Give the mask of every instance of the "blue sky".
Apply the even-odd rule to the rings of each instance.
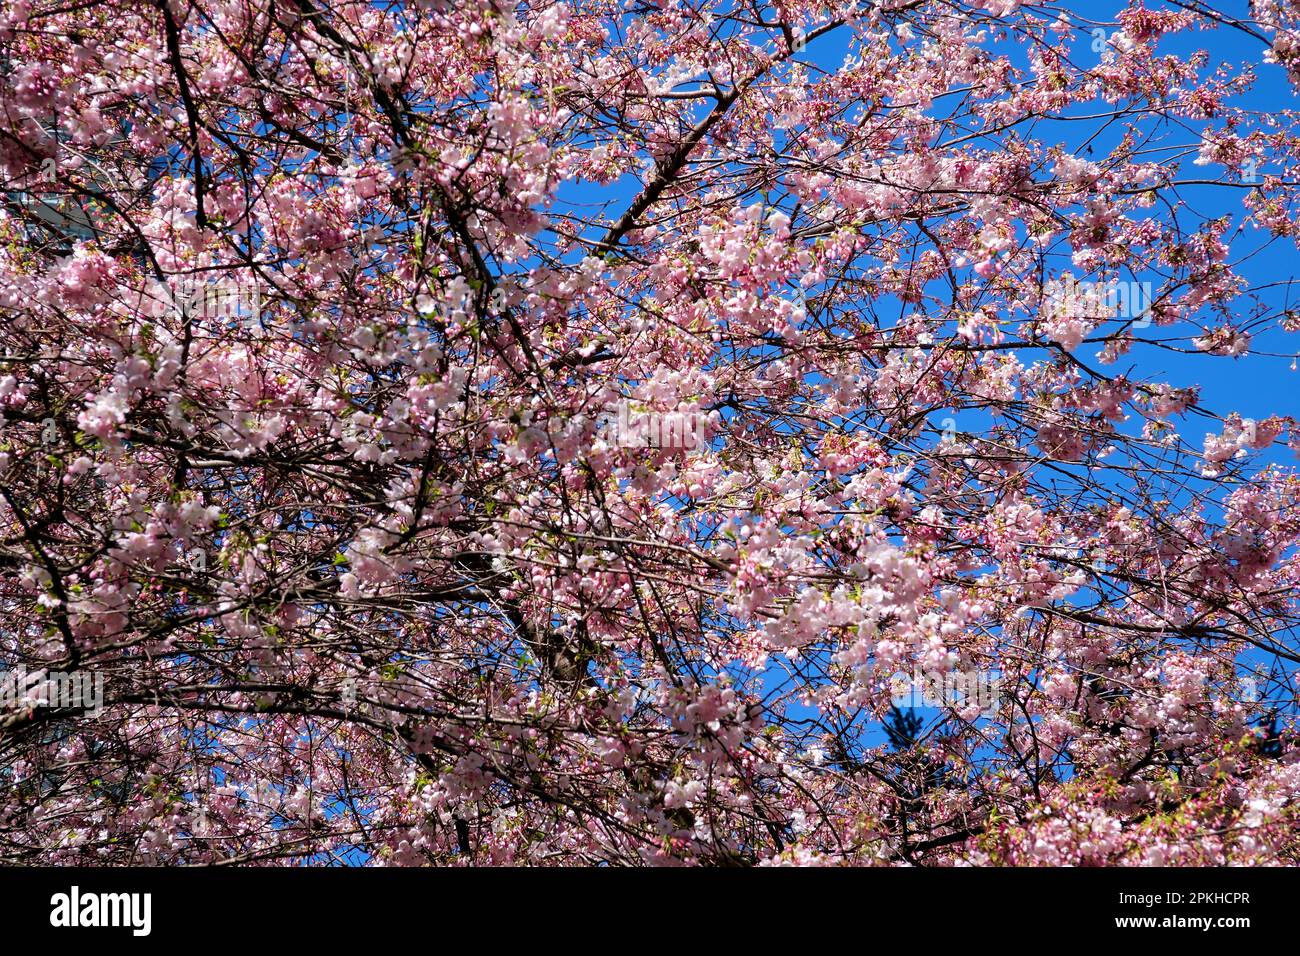
[[[1105,371],[1111,374],[1123,371],[1133,380],[1156,380],[1178,387],[1199,386],[1202,406],[1221,416],[1234,411],[1247,418],[1263,418],[1273,414],[1300,416],[1296,394],[1300,373],[1291,368],[1300,340],[1273,324],[1253,336],[1251,354],[1239,360],[1198,352],[1190,341],[1202,332],[1191,323],[1145,330],[1144,334],[1185,350],[1187,355],[1151,346],[1137,346]],[[1243,32],[1225,26],[1208,32],[1182,33],[1163,39],[1158,52],[1188,57],[1198,48],[1210,51],[1206,74],[1220,65],[1250,67],[1258,78],[1249,95],[1228,101],[1230,105],[1268,113],[1297,107],[1297,97],[1281,67],[1263,63],[1264,45]],[[1259,299],[1276,309],[1296,306],[1300,296],[1295,286],[1297,251],[1291,239],[1278,240],[1248,225],[1233,245],[1234,260],[1249,251],[1249,259],[1236,270],[1258,291]],[[1180,220],[1186,229],[1227,215],[1232,220],[1226,235],[1233,235],[1244,220],[1243,189],[1235,186],[1182,186]],[[1168,151],[1178,164],[1180,179],[1233,179],[1235,175],[1221,167],[1194,166],[1201,124],[1189,122],[1186,130],[1170,130],[1161,145],[1185,147]],[[1031,137],[1044,147],[1060,144],[1076,150],[1097,131],[1097,123],[1070,123],[1048,118],[1034,123]],[[850,31],[845,27],[809,43],[799,58],[830,71],[839,66],[848,50]],[[1056,7],[1085,14],[1105,30],[1115,30],[1114,13],[1121,4],[1075,3]],[[1199,450],[1205,433],[1222,431],[1213,420],[1190,418],[1180,422],[1184,442]],[[1281,444],[1251,457],[1246,467],[1252,471],[1272,462],[1294,468],[1297,457]],[[1090,32],[1082,32],[1075,46],[1075,64],[1083,67],[1097,60]],[[989,419],[963,412],[957,419],[959,430],[977,432],[987,427]],[[1242,18],[1248,15],[1246,2],[1215,2],[1216,12]],[[1095,158],[1104,157],[1119,135],[1111,132],[1092,139]],[[1083,344],[1074,353],[1092,366],[1099,346]],[[867,745],[884,743],[878,725],[865,736]],[[765,679],[773,691],[780,672],[770,666]],[[1024,62],[1023,53],[1002,45],[1018,64]],[[1131,432],[1142,426],[1136,415],[1122,429]],[[927,706],[921,712],[934,721],[943,713]],[[1065,245],[1059,269],[1069,269],[1068,249]],[[796,707],[795,716],[813,717],[814,710]],[[1158,290],[1159,276],[1136,276],[1140,280],[1151,280]],[[1260,176],[1276,171],[1263,164],[1258,170]],[[1243,668],[1259,662],[1243,657]],[[1030,362],[1033,355],[1022,352],[1021,358]]]

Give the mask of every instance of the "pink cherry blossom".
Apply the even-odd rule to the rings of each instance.
[[[1218,59],[1214,37],[1234,27],[1203,4],[1118,3],[1100,40],[1073,17],[1018,0],[780,3],[758,12],[730,3],[240,2],[53,4],[23,0],[0,9],[0,171],[8,197],[0,216],[0,667],[103,675],[103,707],[67,711],[30,697],[0,711],[3,861],[22,864],[711,865],[1271,865],[1297,862],[1300,476],[1284,445],[1300,451],[1287,368],[1300,322],[1277,264],[1295,251],[1300,156],[1295,110],[1267,90],[1300,85],[1300,21],[1294,3],[1252,3],[1253,64]]]

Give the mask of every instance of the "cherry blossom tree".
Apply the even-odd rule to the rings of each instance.
[[[1257,85],[1300,83],[1300,5],[1262,0],[1229,15],[1196,0],[1064,7],[1013,0],[542,0],[169,0],[80,4],[11,0],[0,10],[0,663],[32,673],[102,675],[98,706],[43,699],[41,682],[0,714],[0,859],[61,864],[1276,864],[1300,857],[1300,753],[1295,734],[1300,508],[1293,419],[1218,405],[1144,355],[1277,375],[1265,346],[1300,330],[1286,276],[1251,270],[1262,248],[1295,256],[1300,147],[1295,115]],[[1254,61],[1230,64],[1212,52],[1224,36],[1249,45]]]

